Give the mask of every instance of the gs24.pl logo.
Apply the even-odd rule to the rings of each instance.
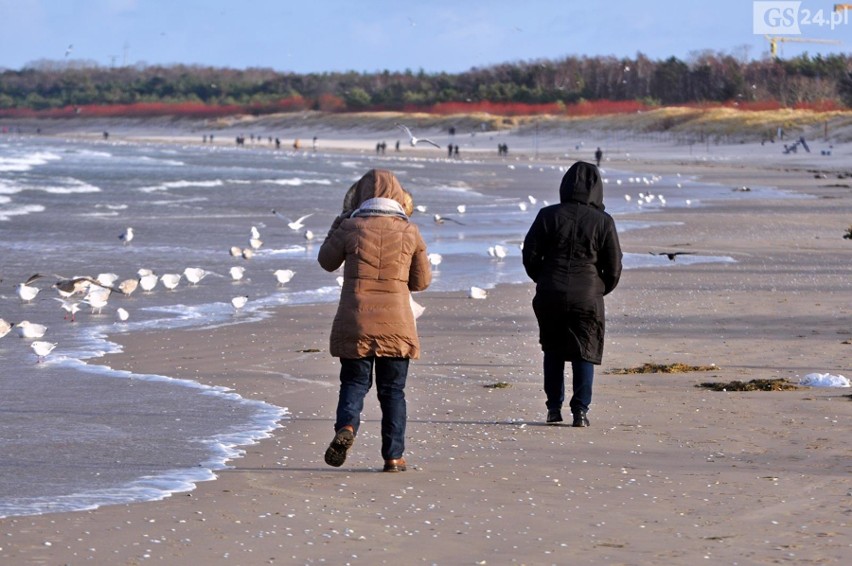
[[[811,26],[822,28],[827,26],[831,31],[842,25],[847,25],[849,21],[849,10],[828,11],[821,9],[814,11],[801,6],[803,1],[790,1],[778,0],[774,1],[753,1],[753,34],[777,34],[800,35],[802,27]]]

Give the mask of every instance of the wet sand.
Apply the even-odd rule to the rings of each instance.
[[[844,564],[852,560],[852,452],[847,441],[852,417],[850,390],[815,388],[778,392],[713,392],[695,387],[700,382],[784,378],[795,381],[811,371],[852,375],[852,242],[841,237],[852,223],[852,189],[835,174],[852,168],[852,160],[836,160],[827,179],[815,179],[805,158],[766,157],[755,168],[736,161],[708,162],[636,147],[611,155],[605,166],[657,173],[690,173],[735,187],[772,184],[816,197],[807,199],[729,202],[668,211],[655,218],[667,224],[622,235],[625,252],[684,250],[734,257],[736,264],[670,265],[627,271],[607,303],[607,341],[603,365],[598,368],[589,429],[545,425],[536,324],[530,306],[534,285],[499,286],[480,302],[461,293],[420,293],[416,299],[428,310],[418,321],[424,356],[412,364],[408,387],[407,473],[380,474],[378,403],[369,395],[362,430],[345,466],[336,470],[321,460],[332,432],[338,365],[326,350],[334,304],[284,307],[267,320],[247,325],[136,336],[106,362],[115,368],[194,379],[288,408],[292,414],[271,437],[251,447],[215,480],[158,502],[103,507],[93,511],[0,519],[0,561],[5,564],[384,564],[683,564],[700,559],[723,564]],[[648,363],[717,364],[714,371],[673,374],[617,375],[612,370]],[[503,381],[509,388],[486,387]]]

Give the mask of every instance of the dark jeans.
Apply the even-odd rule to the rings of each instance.
[[[547,409],[561,409],[565,398],[564,376],[565,366],[564,357],[559,353],[544,351],[544,388],[547,399],[546,404]],[[573,394],[569,403],[572,413],[580,411],[587,412],[592,399],[592,390],[594,374],[594,365],[590,362],[583,360],[571,361],[573,378]]]
[[[351,425],[357,434],[360,424],[360,415],[362,411],[365,397],[372,385],[374,366],[377,395],[382,412],[381,431],[382,444],[381,453],[385,460],[402,458],[404,450],[404,441],[407,417],[404,391],[410,359],[403,358],[372,357],[354,359],[341,359],[340,384],[339,400],[336,415],[335,432],[347,425]]]

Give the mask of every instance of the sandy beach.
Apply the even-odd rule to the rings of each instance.
[[[686,251],[733,257],[735,263],[683,264],[628,270],[607,302],[607,341],[603,364],[597,370],[590,428],[545,425],[537,328],[530,304],[534,285],[497,286],[484,301],[468,299],[466,293],[421,293],[416,298],[427,310],[418,321],[424,356],[412,364],[408,385],[407,473],[380,474],[378,403],[369,395],[362,430],[345,466],[335,470],[321,460],[331,436],[339,365],[326,351],[334,304],[283,307],[268,319],[246,326],[139,335],[104,362],[115,368],[173,376],[231,388],[244,397],[287,407],[291,414],[269,438],[251,446],[214,480],[157,502],[107,506],[95,510],[0,519],[0,561],[4,564],[208,564],[688,564],[700,559],[712,564],[845,564],[852,560],[852,451],[847,443],[852,417],[851,389],[815,388],[770,392],[715,392],[695,386],[704,382],[784,378],[794,383],[810,372],[852,375],[852,241],[842,237],[852,224],[852,181],[837,177],[852,171],[852,150],[839,146],[829,161],[816,152],[789,156],[759,144],[706,148],[622,142],[607,153],[604,167],[647,173],[692,175],[731,187],[772,186],[810,196],[801,199],[730,201],[668,211],[655,218],[661,225],[624,234],[621,241],[624,252]],[[562,163],[591,153],[600,140],[588,139],[582,151],[560,150],[560,138],[541,140],[541,154],[512,149],[522,163]],[[717,369],[676,374],[617,374],[616,369],[678,362]],[[342,136],[323,148],[342,152],[371,152],[375,138]],[[511,147],[533,147],[530,138],[516,137]]]

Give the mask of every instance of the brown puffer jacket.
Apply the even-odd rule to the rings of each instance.
[[[410,301],[410,292],[424,290],[431,283],[431,270],[426,251],[426,246],[416,225],[408,221],[406,215],[350,216],[353,211],[345,211],[334,222],[319,252],[318,260],[323,269],[332,272],[344,264],[344,280],[338,309],[333,322],[330,340],[331,356],[342,358],[362,358],[368,356],[418,358],[420,347]],[[373,197],[392,199],[401,205],[405,204],[406,193],[394,175],[389,171],[371,170],[356,183],[353,205],[357,207]]]

